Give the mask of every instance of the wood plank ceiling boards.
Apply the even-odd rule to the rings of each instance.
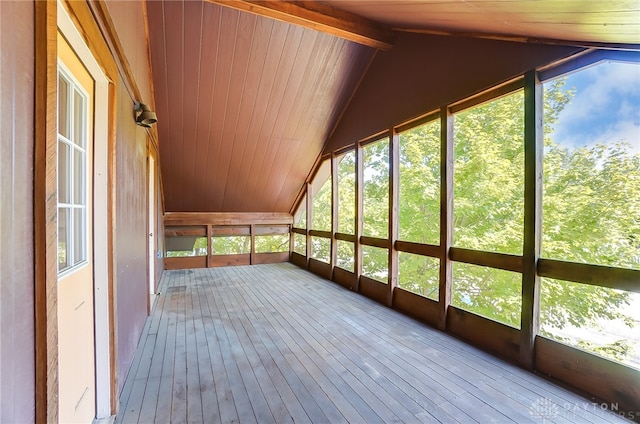
[[[150,1],[148,5],[150,43],[157,111],[166,211],[254,212],[259,211],[288,212],[326,139],[374,54],[376,49],[324,33],[211,3],[198,1],[158,2]]]
[[[640,48],[640,0],[583,1],[585,0],[332,0],[323,1],[184,0],[180,1],[148,1],[149,34],[166,210],[186,212],[285,212],[290,210],[324,144],[356,89],[377,49],[393,49],[393,30],[501,39],[534,43],[553,43],[612,48]]]

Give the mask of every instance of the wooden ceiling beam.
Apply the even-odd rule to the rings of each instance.
[[[389,50],[393,45],[394,33],[392,29],[381,24],[347,12],[339,10],[327,5],[314,1],[257,0],[207,0],[209,2],[270,18],[312,29],[381,50]]]

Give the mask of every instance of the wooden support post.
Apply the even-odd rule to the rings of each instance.
[[[207,267],[212,267],[213,260],[212,253],[212,244],[213,226],[211,225],[207,225],[206,233],[207,239]]]
[[[355,239],[354,248],[355,260],[354,264],[355,284],[355,291],[359,293],[360,285],[360,278],[362,271],[362,245],[360,239],[363,232],[363,182],[364,177],[363,172],[363,147],[357,142],[355,151],[356,157],[356,173],[355,186],[356,190],[355,209],[356,220],[355,224]]]
[[[330,254],[331,278],[333,281],[333,274],[337,259],[337,243],[336,234],[338,230],[338,213],[339,207],[338,184],[338,161],[334,152],[332,152],[330,161],[331,161],[332,194],[331,201],[331,209],[332,213],[331,220],[331,241]]]
[[[58,356],[57,295],[57,197],[56,160],[57,138],[56,122],[57,64],[57,2],[34,2],[35,12],[35,114],[38,118],[35,123],[34,168],[34,251],[35,271],[34,303],[35,325],[35,418],[37,422],[58,422]]]
[[[255,260],[255,224],[251,224],[250,227],[250,264],[252,265],[256,263]]]
[[[388,253],[388,274],[389,294],[387,304],[392,308],[394,291],[398,284],[398,253],[395,247],[395,244],[398,238],[398,222],[399,180],[399,135],[392,129],[389,134],[389,204],[388,227],[389,246]]]
[[[525,149],[525,171],[524,230],[521,330],[520,352],[519,359],[520,365],[528,369],[534,369],[534,345],[539,326],[540,283],[536,268],[540,253],[541,242],[542,188],[543,135],[543,97],[542,86],[534,69],[525,74],[525,137],[524,141]]]
[[[310,234],[311,225],[313,217],[312,199],[313,195],[313,190],[311,182],[306,182],[306,196],[305,200],[306,202],[305,206],[306,210],[306,269],[310,268],[309,267],[309,260],[312,254],[312,242]]]
[[[440,264],[439,287],[439,306],[438,329],[445,331],[447,327],[447,314],[451,300],[452,286],[452,265],[449,256],[449,252],[452,243],[453,229],[453,165],[454,161],[453,142],[453,127],[454,119],[447,107],[441,107],[441,185],[440,190],[441,194],[440,217]]]

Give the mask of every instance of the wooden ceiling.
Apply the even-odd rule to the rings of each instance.
[[[387,25],[397,30],[428,32],[450,32],[459,34],[512,37],[519,39],[550,41],[565,41],[578,44],[585,43],[640,44],[640,0],[383,0],[325,0],[326,3],[340,9]]]
[[[198,1],[148,1],[149,34],[158,127],[165,206],[166,211],[239,212],[288,212],[332,129],[374,54],[374,49],[323,33],[210,3]]]
[[[393,48],[393,29],[431,33],[449,33],[532,41],[634,45],[640,45],[640,0],[341,0],[286,2],[275,0],[195,0],[157,1],[147,0],[150,47],[158,124],[161,166],[166,210],[177,212],[288,212],[320,152],[361,80],[377,49]]]

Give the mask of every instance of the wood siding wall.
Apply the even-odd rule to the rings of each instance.
[[[147,178],[148,132],[136,125],[133,118],[133,103],[136,99],[153,107],[149,58],[145,28],[145,7],[142,1],[128,2],[107,2],[108,11],[118,38],[122,52],[129,67],[133,81],[124,80],[117,88],[117,133],[116,137],[115,192],[116,213],[115,220],[115,246],[114,269],[116,285],[117,359],[117,373],[116,377],[118,392],[121,390],[130,367],[147,315],[148,289],[148,216],[147,212],[148,184]],[[160,210],[156,217],[156,222],[161,222],[162,216]],[[156,277],[163,271],[156,269]],[[156,137],[153,129],[150,137]]]
[[[34,91],[34,5],[28,2],[2,2],[0,4],[0,51],[1,55],[0,76],[0,255],[0,332],[2,339],[0,346],[0,422],[33,422],[35,418],[34,296],[33,215]]]
[[[437,110],[442,106],[467,97],[522,74],[526,71],[569,55],[579,49],[572,47],[527,44],[503,41],[407,33],[398,33],[392,50],[378,53],[333,134],[325,146],[324,153],[328,153],[421,115],[428,111]]]

